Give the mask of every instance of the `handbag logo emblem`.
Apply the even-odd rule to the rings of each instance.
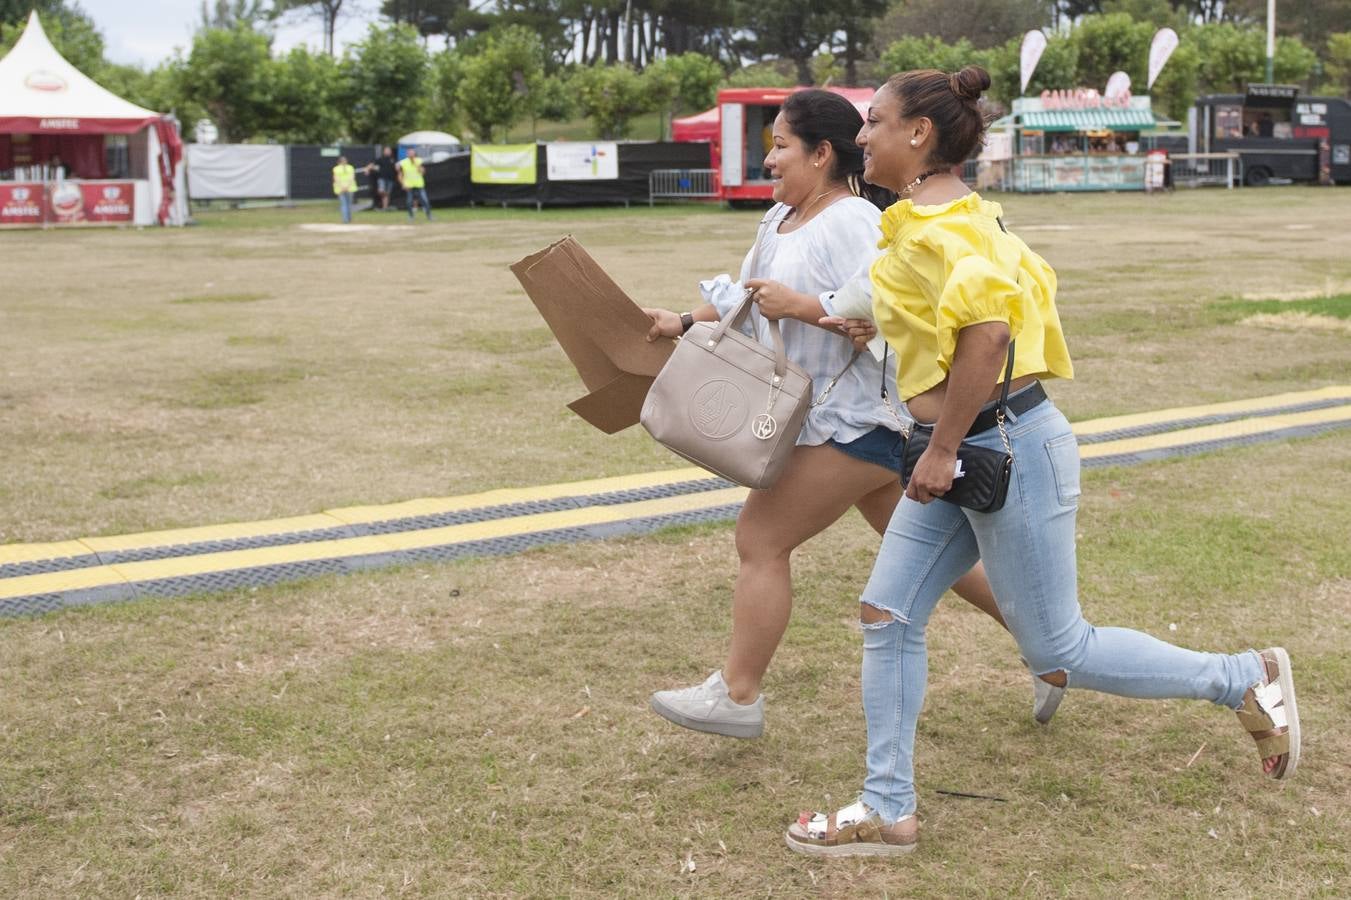
[[[777,431],[777,422],[775,418],[768,413],[762,413],[756,417],[752,424],[752,433],[758,439],[763,440],[767,440],[773,437]]]
[[[690,418],[695,428],[706,437],[717,440],[728,438],[741,429],[748,415],[749,405],[740,387],[726,380],[712,380],[703,385],[693,396],[690,408]]]

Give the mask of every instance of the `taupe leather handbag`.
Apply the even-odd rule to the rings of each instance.
[[[749,291],[733,314],[717,323],[697,322],[685,334],[657,376],[644,402],[639,421],[658,442],[685,458],[737,484],[756,489],[767,489],[779,477],[793,450],[812,401],[812,378],[799,366],[787,359],[778,321],[767,321],[774,345],[772,350],[738,330],[749,314],[753,302]]]
[[[774,346],[772,350],[740,331],[754,303],[749,290],[731,315],[717,323],[695,322],[676,347],[654,381],[643,404],[639,421],[656,440],[677,454],[737,484],[756,489],[769,489],[784,469],[794,449],[809,410],[824,403],[840,379],[859,357],[858,351],[814,400],[812,396],[812,379],[805,370],[787,358],[778,320],[766,320]],[[783,220],[774,207],[760,223],[748,273],[753,277],[766,230]]]

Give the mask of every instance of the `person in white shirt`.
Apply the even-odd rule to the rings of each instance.
[[[725,665],[698,686],[654,693],[652,710],[683,727],[739,738],[759,737],[764,727],[762,679],[788,623],[792,604],[790,557],[795,548],[856,508],[881,535],[903,493],[899,478],[903,421],[883,395],[895,381],[894,363],[866,352],[856,354],[849,338],[818,323],[823,317],[837,315],[832,294],[874,260],[879,242],[881,209],[896,198],[862,181],[863,155],[854,140],[864,121],[854,106],[840,95],[815,89],[792,93],[773,123],[773,146],[764,161],[778,202],[769,212],[735,282],[728,274],[700,283],[705,304],[685,314],[646,308],[653,322],[649,339],[682,335],[696,321],[716,321],[732,312],[750,289],[756,305],[747,325],[764,344],[770,344],[767,319],[778,319],[787,355],[811,375],[815,399],[787,468],[771,489],[751,491],[738,520],[735,539],[740,562],[734,593],[731,643]],[[954,585],[955,592],[1003,624],[979,565]],[[1034,715],[1048,722],[1062,692],[1035,679]]]

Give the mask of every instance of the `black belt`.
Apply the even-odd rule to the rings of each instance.
[[[1040,381],[1036,381],[1032,385],[1008,397],[1007,410],[1015,416],[1020,416],[1048,399],[1047,395]],[[966,436],[970,437],[996,427],[998,423],[997,416],[998,401],[994,401],[977,414]]]
[[[1036,381],[1031,385],[1009,396],[1007,402],[1007,410],[1015,416],[1020,416],[1049,399],[1040,381]],[[982,408],[975,418],[965,436],[968,438],[996,427],[998,423],[997,417],[998,401],[994,401]],[[932,429],[933,425],[916,424],[918,428]]]

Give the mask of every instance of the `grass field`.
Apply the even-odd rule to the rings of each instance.
[[[967,607],[945,602],[931,627],[931,689],[918,743],[924,845],[902,863],[810,863],[782,847],[781,831],[800,809],[848,802],[861,780],[863,725],[858,700],[857,600],[877,539],[853,516],[797,552],[795,621],[768,677],[768,732],[756,743],[718,740],[674,729],[645,710],[649,691],[702,678],[723,657],[734,555],[728,526],[181,600],[152,600],[0,623],[0,896],[1108,896],[1345,896],[1351,892],[1351,552],[1351,434],[1340,433],[1085,475],[1080,527],[1082,601],[1091,620],[1140,628],[1187,645],[1214,650],[1282,643],[1295,655],[1306,753],[1292,784],[1265,782],[1251,745],[1227,712],[1185,702],[1145,704],[1073,691],[1050,729],[1031,724],[1028,683],[1011,641]],[[642,303],[689,308],[697,279],[735,267],[758,216],[701,207],[618,210],[447,210],[410,228],[401,214],[358,214],[377,229],[337,234],[302,227],[336,220],[336,209],[212,212],[185,231],[0,233],[9,275],[0,293],[0,543],[41,541],[317,512],[323,509],[674,467],[642,431],[602,436],[563,408],[583,389],[506,265],[570,232]],[[1077,379],[1050,389],[1071,420],[1351,383],[1351,243],[1342,191],[1289,188],[1227,192],[1003,198],[1007,222],[1055,265]],[[1000,797],[1003,802],[952,797],[938,789]]]

